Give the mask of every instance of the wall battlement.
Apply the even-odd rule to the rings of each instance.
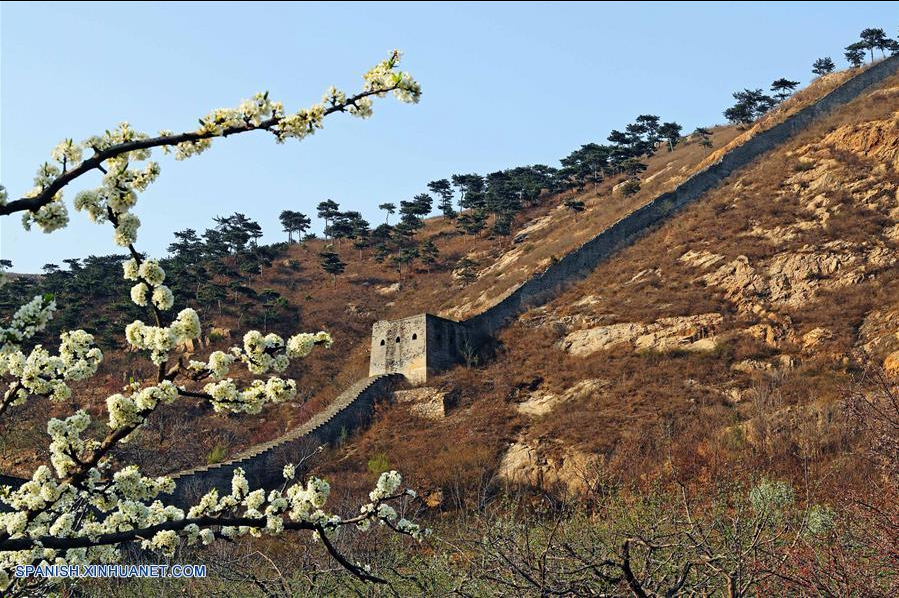
[[[271,487],[283,483],[279,472],[285,463],[297,461],[309,447],[328,442],[369,422],[377,399],[388,394],[401,375],[414,383],[423,383],[428,377],[461,361],[470,344],[493,335],[520,313],[550,301],[565,288],[583,278],[599,264],[713,188],[734,172],[785,141],[818,118],[858,97],[872,86],[899,71],[898,55],[877,63],[844,83],[816,102],[731,150],[718,161],[685,181],[674,190],[662,195],[613,224],[544,271],[533,276],[510,295],[484,312],[463,322],[456,322],[428,314],[421,314],[399,320],[378,322],[373,325],[369,378],[359,380],[308,422],[276,440],[255,446],[227,462],[172,474],[179,484],[172,502],[185,506],[214,486],[227,493],[232,473],[236,467],[244,468],[252,486]],[[27,480],[0,475],[0,484],[16,488]]]
[[[369,376],[388,374],[402,374],[410,383],[417,384],[425,382],[429,376],[444,370],[462,361],[469,339],[468,328],[462,323],[439,317],[432,314],[424,313],[397,320],[381,320],[372,325],[372,332]]]

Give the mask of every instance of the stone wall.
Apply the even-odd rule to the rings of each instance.
[[[282,474],[284,465],[297,462],[321,445],[331,443],[352,432],[357,426],[369,424],[377,400],[389,394],[401,378],[397,375],[379,375],[357,381],[333,401],[330,405],[307,422],[275,440],[254,446],[247,451],[226,462],[195,468],[172,475],[177,484],[176,490],[171,499],[172,504],[182,507],[195,503],[197,499],[214,487],[224,494],[230,494],[232,474],[237,467],[243,468],[250,487],[271,489],[282,485],[284,481]]]
[[[390,373],[401,373],[414,383],[422,382],[427,376],[426,346],[427,324],[425,313],[393,321],[382,320],[373,324],[372,333],[369,376]]]
[[[716,186],[735,171],[747,165],[760,156],[788,140],[791,136],[807,127],[814,120],[855,99],[872,86],[899,71],[899,56],[893,56],[874,65],[847,81],[814,104],[804,108],[781,123],[761,132],[728,152],[720,160],[692,176],[672,191],[659,196],[648,204],[630,213],[539,274],[526,281],[502,301],[480,314],[463,322],[471,329],[486,336],[492,336],[513,318],[529,309],[547,303],[569,285],[585,277],[599,264],[621,248],[632,243],[638,238]]]
[[[172,503],[183,506],[189,504],[213,487],[230,494],[231,475],[236,467],[243,467],[251,487],[270,488],[284,483],[281,474],[284,464],[297,461],[320,445],[331,442],[369,422],[377,399],[388,394],[404,375],[415,383],[460,361],[471,334],[493,335],[514,317],[528,309],[548,302],[567,286],[585,277],[602,261],[707,192],[736,170],[785,141],[819,117],[856,98],[867,89],[899,70],[899,56],[894,56],[871,67],[845,83],[817,102],[728,152],[722,159],[693,176],[671,192],[661,195],[645,206],[629,214],[544,271],[525,282],[508,297],[483,313],[461,323],[422,313],[402,320],[377,322],[373,327],[370,377],[356,382],[325,409],[306,423],[274,441],[257,445],[227,462],[180,472],[173,476],[178,484]],[[0,475],[0,483],[17,487],[25,480]]]
[[[410,383],[421,384],[427,380],[428,375],[444,370],[461,361],[468,335],[465,326],[457,322],[429,314],[419,314],[402,319],[390,321],[386,320],[376,322],[372,328],[370,363],[369,376],[392,373],[402,374]]]

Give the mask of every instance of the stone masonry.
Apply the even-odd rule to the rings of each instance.
[[[425,382],[429,376],[463,361],[470,340],[467,328],[464,324],[429,314],[420,314],[397,320],[382,320],[373,324],[369,375],[374,376],[384,374],[402,374],[411,384],[420,384]]]
[[[271,487],[284,483],[279,474],[284,463],[297,461],[310,448],[335,439],[370,421],[376,399],[389,394],[401,375],[414,384],[421,384],[431,375],[462,361],[471,346],[494,334],[516,316],[526,310],[549,301],[567,286],[584,277],[600,263],[710,190],[735,171],[781,143],[822,115],[858,97],[871,87],[899,70],[899,56],[893,56],[872,66],[846,82],[823,98],[730,151],[718,161],[684,182],[677,188],[629,214],[544,271],[528,280],[503,301],[465,322],[455,322],[426,313],[394,321],[379,321],[373,325],[369,378],[358,381],[309,422],[274,441],[256,446],[224,463],[180,472],[174,475],[178,482],[174,503],[184,505],[214,487],[227,491],[231,474],[236,467],[243,467],[252,485]],[[0,475],[0,484],[16,488],[26,480]]]

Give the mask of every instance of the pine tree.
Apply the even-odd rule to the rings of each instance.
[[[377,206],[388,214],[385,220],[385,224],[389,224],[389,217],[395,213],[396,209],[396,205],[392,203],[383,203]]]
[[[577,214],[586,210],[585,202],[573,199],[569,199],[564,201],[565,207],[573,213],[575,222],[577,222]]]
[[[403,265],[410,265],[414,259],[418,258],[419,254],[417,246],[411,244],[410,246],[402,247],[398,253],[391,257],[391,260],[397,268],[398,273],[403,274]]]
[[[675,122],[665,122],[660,126],[658,131],[661,138],[667,140],[668,151],[671,152],[680,140],[682,128],[681,126]]]
[[[329,244],[324,252],[319,253],[321,268],[327,273],[332,275],[333,284],[336,286],[336,282],[337,276],[341,274],[345,271],[346,265],[340,258],[339,255],[331,250]]]
[[[432,266],[437,263],[437,259],[439,255],[439,250],[435,243],[431,240],[428,240],[421,245],[418,252],[419,254],[419,258],[429,274]]]
[[[331,216],[331,225],[325,228],[325,233],[328,237],[337,241],[339,248],[341,239],[348,239],[352,238],[353,232],[353,222],[356,217],[361,218],[360,212],[351,211],[346,212],[339,212]]]
[[[824,57],[816,60],[813,64],[812,73],[821,76],[834,72],[836,67],[833,61],[830,57]]]
[[[883,29],[877,28],[865,28],[860,35],[862,45],[870,51],[872,63],[874,59],[874,50],[879,49],[885,57],[885,51],[890,45],[890,41]]]
[[[325,224],[325,230],[327,231],[331,221],[339,212],[339,204],[330,199],[328,199],[319,203],[317,207],[317,214],[320,219],[324,220]]]
[[[452,273],[460,282],[463,288],[476,281],[477,279],[477,272],[476,270],[479,265],[478,262],[467,257],[464,257],[457,262]]]
[[[846,47],[845,50],[844,55],[846,59],[853,67],[857,68],[861,66],[864,62],[866,46],[863,42],[857,42]]]
[[[297,233],[297,241],[301,240],[305,232],[311,225],[311,219],[304,214],[300,212],[289,210],[283,210],[279,216],[279,219],[282,225],[282,230],[288,233],[288,242],[293,243],[293,234]]]
[[[479,209],[483,207],[485,182],[483,177],[477,174],[465,174],[461,175],[451,175],[452,184],[460,189],[460,197],[459,204],[462,209]]]
[[[663,137],[660,131],[660,117],[655,115],[640,115],[635,120],[635,124],[642,128],[642,135],[645,135],[645,140],[649,147],[653,148]]]
[[[799,85],[799,81],[792,81],[785,78],[781,78],[774,81],[771,85],[771,90],[774,94],[774,96],[780,103],[792,94],[793,90]]]
[[[603,180],[605,172],[609,169],[609,159],[613,152],[611,147],[588,142],[561,160],[562,168],[559,175],[569,181],[570,186],[581,190],[588,184],[592,185],[594,194],[598,193],[598,185]],[[610,138],[617,138],[614,134],[618,132],[614,131]]]
[[[763,115],[775,105],[775,99],[767,95],[760,89],[751,90],[745,89],[742,91],[732,93],[733,97],[737,100],[736,104],[724,111],[724,116],[730,121],[737,124],[750,124]]]
[[[371,232],[369,224],[358,212],[351,212],[350,224],[351,230],[350,238],[352,239],[354,247],[359,250],[359,257],[362,258],[362,251],[366,248],[370,246],[370,236]]]
[[[698,136],[700,139],[700,144],[704,147],[712,147],[711,136],[711,132],[706,129],[701,127],[697,127],[691,135]]]
[[[428,183],[428,189],[438,197],[438,209],[443,213],[444,217],[451,220],[456,218],[457,214],[453,205],[453,192],[450,181],[446,179],[439,179]]]
[[[487,215],[479,210],[472,210],[472,211],[461,214],[456,222],[456,226],[464,233],[473,236],[477,235],[485,228]]]

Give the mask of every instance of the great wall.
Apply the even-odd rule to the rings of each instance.
[[[482,313],[461,322],[456,322],[428,314],[421,314],[393,321],[380,321],[373,324],[369,377],[357,381],[336,398],[330,405],[307,422],[275,440],[254,446],[225,462],[173,473],[178,487],[171,501],[183,506],[214,487],[225,493],[230,492],[231,473],[238,467],[243,468],[251,485],[270,488],[283,483],[281,472],[285,464],[297,461],[317,448],[370,423],[376,401],[389,396],[400,382],[422,384],[430,376],[461,362],[473,347],[483,343],[519,314],[548,302],[568,286],[585,277],[600,263],[697,199],[735,172],[805,128],[814,120],[855,99],[868,89],[899,70],[898,54],[877,63],[845,82],[822,98],[768,129],[758,133],[679,185],[625,216],[540,273],[530,278],[502,300]],[[2,476],[0,482],[16,485],[15,478]]]

